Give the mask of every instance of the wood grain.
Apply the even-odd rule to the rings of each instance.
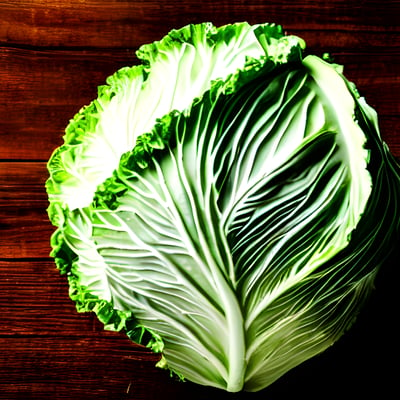
[[[65,47],[136,48],[142,44],[158,39],[171,29],[190,23],[210,21],[218,25],[246,20],[250,23],[271,22],[279,23],[292,33],[305,32],[311,45],[318,43],[337,48],[381,47],[387,49],[388,43],[395,39],[399,31],[398,20],[398,3],[394,1],[374,1],[352,2],[345,0],[332,0],[323,2],[307,1],[271,1],[257,0],[243,1],[239,0],[221,1],[205,0],[200,3],[187,1],[174,1],[162,2],[145,0],[137,1],[80,1],[74,2],[64,1],[52,2],[37,0],[30,1],[19,0],[7,3],[2,2],[2,27],[0,31],[0,44],[42,47]]]
[[[0,304],[2,304],[3,316],[0,328],[0,337],[17,337],[21,335],[25,336],[42,337],[51,335],[68,336],[81,336],[83,331],[103,332],[103,326],[90,314],[77,314],[74,304],[68,297],[68,287],[66,277],[61,277],[55,267],[53,260],[48,260],[22,261],[16,260],[0,261]],[[58,319],[53,318],[57,315]]]
[[[97,96],[97,87],[105,83],[105,78],[121,67],[138,63],[135,52],[141,44],[158,40],[170,30],[190,23],[211,21],[218,25],[245,20],[251,23],[272,22],[282,24],[287,32],[303,37],[307,43],[307,51],[319,55],[329,51],[338,63],[345,65],[345,75],[356,84],[360,92],[379,113],[382,135],[395,155],[400,157],[399,108],[400,79],[399,2],[367,0],[352,2],[347,0],[301,1],[274,0],[186,1],[61,0],[54,2],[39,0],[0,1],[0,326],[0,400],[21,399],[122,399],[149,400],[162,398],[202,400],[217,397],[221,399],[273,399],[306,398],[310,400],[326,398],[327,393],[336,398],[369,398],[374,391],[380,391],[379,399],[390,398],[397,390],[397,376],[390,360],[397,359],[398,341],[394,320],[398,312],[397,286],[398,278],[398,260],[387,266],[379,275],[376,292],[354,326],[342,340],[326,352],[292,371],[266,390],[256,394],[230,394],[176,380],[155,366],[159,356],[130,342],[123,333],[105,331],[93,314],[79,314],[69,297],[66,279],[58,273],[51,258],[49,241],[54,228],[48,220],[46,210],[48,203],[44,186],[47,176],[46,162],[55,148],[61,144],[65,126],[78,110]]]
[[[44,185],[48,175],[45,162],[0,162],[0,227],[1,231],[0,242],[0,258],[4,259],[39,258],[48,257],[50,252],[49,242],[51,233],[55,230],[50,223],[46,213],[48,203]]]

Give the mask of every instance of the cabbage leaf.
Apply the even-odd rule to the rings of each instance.
[[[55,151],[49,162],[49,217],[58,228],[52,238],[53,253],[59,270],[68,275],[71,296],[80,311],[94,311],[108,329],[124,330],[132,340],[163,354],[159,365],[193,382],[234,392],[262,390],[294,367],[328,348],[349,328],[371,292],[376,274],[398,242],[400,177],[398,165],[380,136],[376,114],[343,75],[340,67],[312,55],[303,56],[304,42],[299,38],[284,35],[282,28],[273,24],[255,25],[240,23],[217,28],[209,24],[192,25],[173,31],[159,42],[143,46],[137,53],[143,64],[116,72],[99,91],[99,98],[80,111],[67,127],[64,145]]]

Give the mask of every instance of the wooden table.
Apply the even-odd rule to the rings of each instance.
[[[386,267],[379,276],[376,292],[352,330],[336,345],[320,356],[295,369],[265,391],[254,395],[243,394],[234,396],[171,379],[167,373],[154,367],[158,357],[133,344],[122,334],[106,332],[93,315],[78,314],[69,298],[66,280],[59,275],[49,255],[49,237],[53,230],[46,216],[47,199],[43,184],[47,177],[46,162],[53,150],[62,143],[63,128],[78,109],[96,97],[97,86],[104,83],[105,78],[121,66],[136,64],[135,51],[139,45],[159,39],[171,29],[193,22],[211,21],[218,25],[243,20],[253,23],[275,22],[283,25],[287,32],[301,36],[307,41],[309,51],[318,55],[328,50],[338,63],[345,64],[345,75],[356,83],[360,91],[379,112],[382,134],[396,156],[400,156],[399,118],[400,70],[399,1],[304,0],[300,2],[255,0],[203,1],[67,1],[13,0],[0,3],[0,399],[209,399],[216,393],[222,399],[240,398],[286,399],[290,398],[325,399],[330,395],[340,399],[360,398],[380,389],[381,399],[394,398],[387,393],[398,393],[396,367],[398,363],[398,274],[396,266]]]

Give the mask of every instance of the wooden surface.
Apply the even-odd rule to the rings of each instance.
[[[62,143],[63,129],[76,111],[95,97],[98,86],[119,67],[136,63],[135,52],[139,45],[159,39],[171,29],[193,22],[211,21],[218,25],[243,20],[251,22],[275,22],[283,25],[287,32],[301,36],[307,41],[309,51],[319,55],[328,50],[339,63],[345,64],[345,72],[379,113],[382,134],[396,156],[400,156],[399,118],[400,67],[399,1],[354,1],[348,0],[304,1],[165,1],[61,1],[15,0],[0,3],[0,399],[210,399],[216,393],[222,399],[286,399],[291,398],[324,399],[333,396],[343,399],[368,397],[375,390],[381,391],[380,399],[394,398],[398,392],[398,310],[396,265],[388,266],[379,275],[376,292],[354,327],[340,342],[323,354],[291,372],[271,387],[258,394],[229,395],[187,383],[179,383],[154,366],[158,357],[130,342],[124,335],[105,331],[93,316],[78,314],[69,298],[66,280],[58,274],[49,255],[49,237],[53,229],[47,219],[44,183],[47,177],[46,162],[54,148]]]

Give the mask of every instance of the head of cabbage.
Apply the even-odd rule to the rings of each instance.
[[[270,385],[287,371],[331,346],[350,326],[371,291],[376,274],[399,240],[400,169],[379,134],[376,114],[342,74],[342,68],[313,55],[304,56],[304,40],[284,34],[282,28],[273,24],[252,25],[239,23],[217,28],[208,22],[173,30],[159,42],[142,46],[136,53],[142,64],[117,71],[99,90],[98,98],[80,110],[67,126],[63,145],[54,152],[48,164],[50,176],[46,184],[49,200],[48,216],[57,228],[52,238],[52,254],[60,271],[68,276],[71,296],[80,311],[94,311],[108,329],[124,330],[132,340],[161,353],[159,365],[188,380],[230,391],[257,391]]]

